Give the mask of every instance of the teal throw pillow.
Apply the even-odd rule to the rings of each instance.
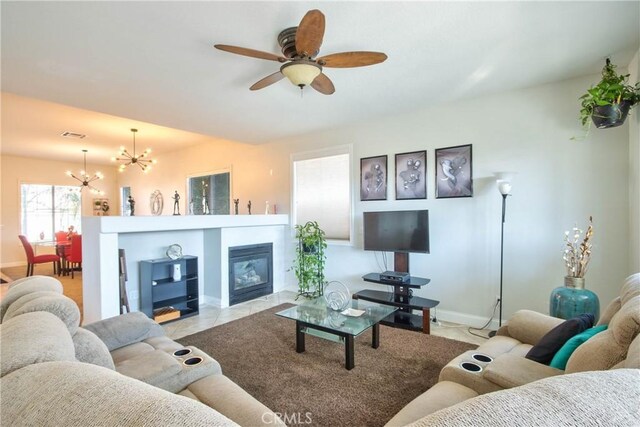
[[[607,325],[601,325],[589,329],[570,338],[557,352],[554,356],[549,366],[559,369],[564,370],[569,359],[575,350],[582,344],[595,335],[607,329]]]

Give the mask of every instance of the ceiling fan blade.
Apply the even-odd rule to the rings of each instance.
[[[379,52],[353,51],[355,52],[347,52],[332,54],[315,59],[322,67],[336,68],[346,68],[366,66],[377,64],[387,60],[387,55],[383,53]]]
[[[325,16],[318,10],[310,10],[303,18],[298,27],[296,33],[295,44],[297,53],[301,55],[312,57],[316,55],[322,43],[325,29]]]
[[[323,94],[328,95],[335,93],[335,88],[333,84],[329,78],[325,74],[321,73],[312,81],[311,85],[314,89]]]
[[[254,91],[257,90],[262,89],[270,85],[279,81],[285,77],[280,71],[278,71],[260,80],[251,86],[250,90]]]
[[[261,59],[270,60],[283,63],[287,61],[287,59],[281,56],[267,52],[260,51],[241,47],[219,44],[214,45],[214,47],[220,50],[249,57]]]

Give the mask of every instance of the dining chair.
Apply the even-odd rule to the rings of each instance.
[[[28,240],[26,236],[22,235],[18,235],[19,238],[24,248],[26,255],[28,264],[27,269],[27,276],[33,275],[34,269],[34,264],[41,264],[51,262],[53,263],[53,268],[54,274],[60,274],[60,256],[55,254],[51,254],[35,255],[34,250],[31,244]]]
[[[78,267],[81,271],[82,263],[82,235],[72,235],[70,248],[66,257],[66,260],[69,271],[70,269],[72,280],[74,277],[74,270]]]
[[[59,231],[55,233],[56,245],[56,254],[60,256],[61,260],[62,272],[67,272],[66,259],[69,251],[69,247],[67,243],[69,242],[68,233],[65,231]]]

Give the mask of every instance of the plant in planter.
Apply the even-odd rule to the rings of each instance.
[[[604,129],[618,126],[624,123],[628,113],[631,108],[640,101],[640,82],[636,82],[635,86],[628,84],[629,74],[623,75],[616,74],[615,67],[607,57],[605,66],[602,71],[602,80],[596,85],[587,90],[587,93],[580,97],[581,102],[580,119],[588,134],[592,120],[598,129]]]
[[[299,284],[298,295],[308,297],[317,297],[322,295],[325,283],[324,269],[325,267],[326,256],[324,252],[327,246],[324,232],[315,221],[310,221],[303,225],[296,225],[295,229],[298,242],[296,249],[296,256],[293,266],[294,271]]]

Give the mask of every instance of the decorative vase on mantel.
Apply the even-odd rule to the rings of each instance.
[[[576,277],[566,276],[564,279],[564,286],[555,288],[552,292],[550,298],[550,316],[566,319],[570,319],[584,313],[589,313],[594,315],[596,323],[599,317],[599,299],[595,293],[585,288],[585,281],[584,277]]]

